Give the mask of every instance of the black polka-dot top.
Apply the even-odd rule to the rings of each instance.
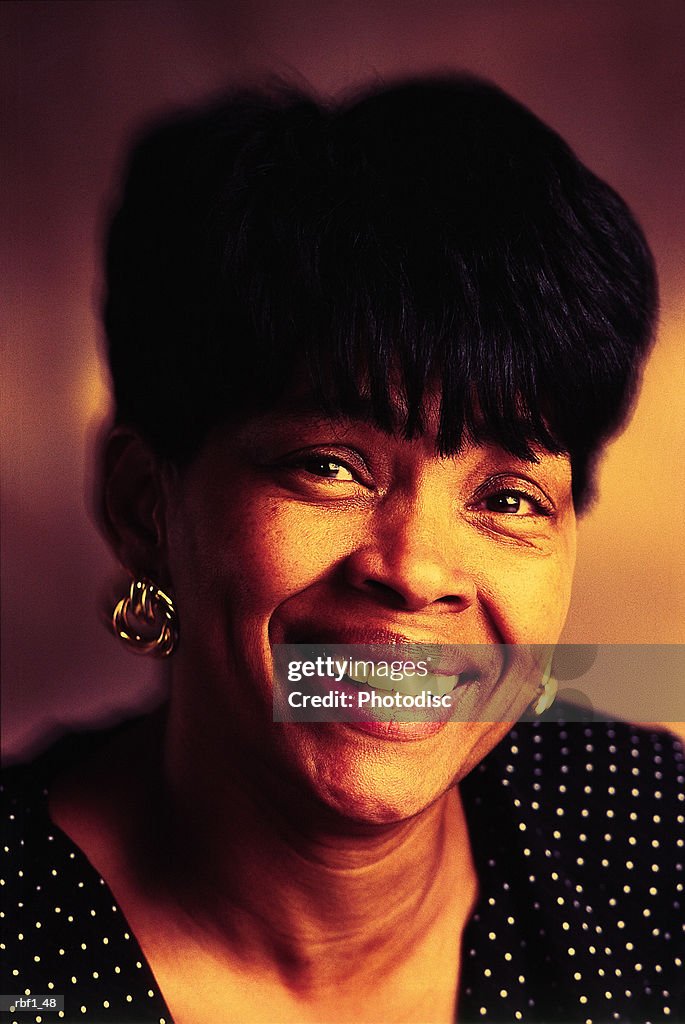
[[[681,744],[672,735],[621,724],[561,722],[520,723],[460,785],[480,884],[480,897],[464,933],[457,1023],[541,1024],[685,1023],[685,762]],[[77,847],[48,819],[45,758],[32,766],[10,770],[4,787],[2,993],[25,998],[63,996],[63,1009],[37,1007],[1,1016],[18,1023],[51,1022],[171,1024],[172,1018],[140,948],[110,890]],[[228,1011],[224,1024],[240,1024]]]

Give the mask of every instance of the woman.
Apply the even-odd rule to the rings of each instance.
[[[133,583],[114,613],[115,632],[136,651],[173,655],[169,703],[156,714],[37,767],[12,795],[10,857],[15,866],[22,831],[24,872],[7,957],[18,991],[63,993],[65,1020],[295,1022],[645,1021],[685,1019],[682,924],[682,752],[673,738],[627,726],[512,725],[496,688],[468,722],[273,722],[274,651],[280,644],[498,650],[556,644],[567,612],[574,564],[576,515],[588,506],[595,459],[626,418],[652,334],[656,288],[650,252],[624,203],[534,116],[492,86],[467,78],[403,83],[333,105],[290,93],[242,94],[157,127],[137,146],[108,242],[106,324],[117,411],[103,461],[103,521],[111,544]],[[540,711],[550,697],[547,674],[526,695]]]

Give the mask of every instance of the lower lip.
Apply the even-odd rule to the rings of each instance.
[[[357,731],[388,741],[411,742],[423,740],[435,735],[444,729],[447,721],[406,722],[370,720],[344,723],[345,727]]]

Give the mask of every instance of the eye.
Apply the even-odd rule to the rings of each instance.
[[[519,477],[504,479],[500,476],[488,480],[477,490],[471,507],[487,515],[499,518],[505,516],[512,519],[530,520],[553,517],[556,511],[553,502],[538,485],[524,478]]]
[[[325,489],[329,497],[345,497],[362,487],[373,490],[374,483],[366,462],[359,452],[348,447],[341,453],[334,450],[330,451],[320,448],[313,448],[292,452],[276,464],[276,469],[298,486],[317,490],[320,494]]]
[[[523,492],[514,490],[503,490],[489,495],[484,499],[483,503],[487,511],[512,515],[545,514],[539,502]]]
[[[351,470],[343,463],[332,458],[315,456],[300,459],[297,465],[313,476],[340,482],[354,482],[355,477]]]

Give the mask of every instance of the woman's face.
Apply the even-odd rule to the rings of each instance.
[[[343,723],[274,723],[272,719],[273,643],[372,643],[388,636],[429,644],[554,644],[558,639],[568,607],[575,554],[575,525],[569,458],[538,451],[538,462],[520,460],[493,444],[465,447],[455,458],[435,456],[435,418],[423,437],[408,441],[382,431],[363,415],[333,420],[308,410],[304,401],[253,418],[239,427],[215,430],[190,468],[166,488],[168,569],[181,621],[181,644],[175,657],[172,713],[188,732],[187,741],[225,751],[232,769],[284,779],[346,817],[373,822],[401,820],[420,811],[469,771],[508,730],[508,722],[449,722],[432,734],[389,739]]]

